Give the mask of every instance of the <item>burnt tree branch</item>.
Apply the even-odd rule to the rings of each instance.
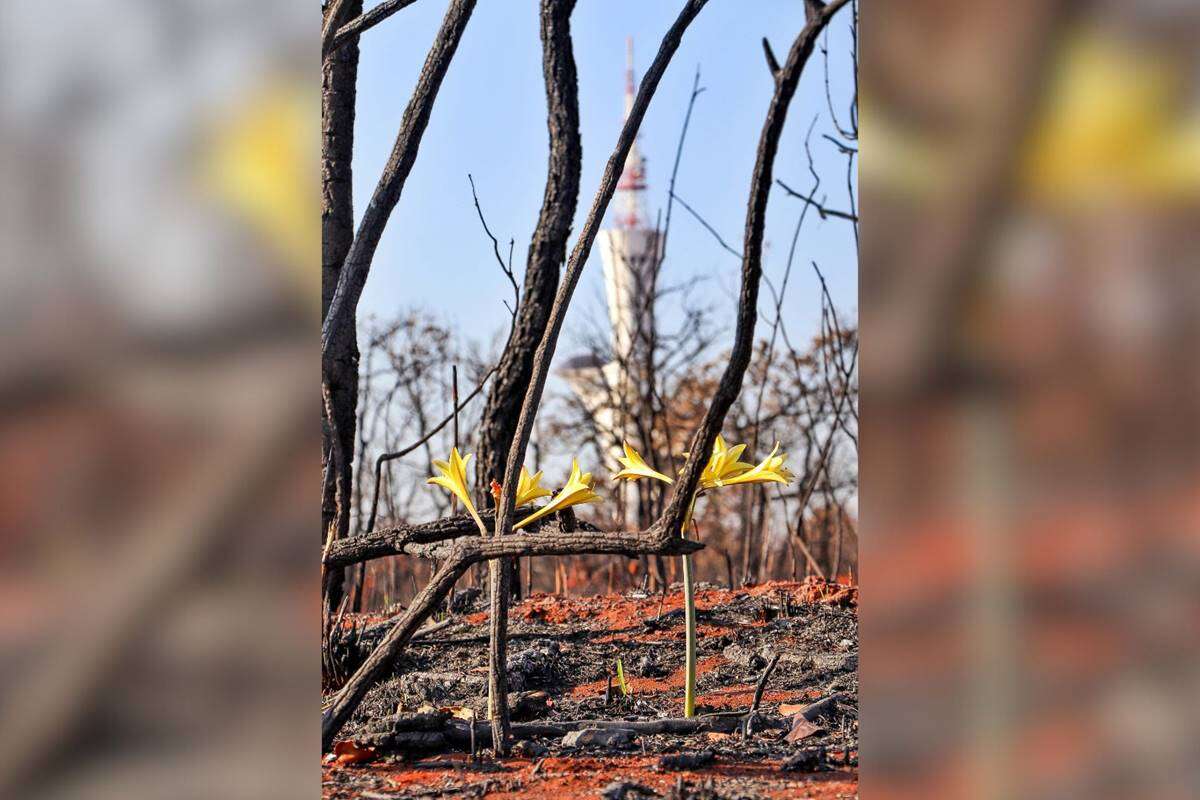
[[[426,59],[410,100],[405,110],[392,151],[370,200],[339,275],[336,288],[323,322],[322,335],[322,355],[327,358],[345,338],[354,339],[353,318],[378,244],[391,214],[399,199],[417,156],[421,140],[427,127],[436,98],[475,5],[475,0],[452,0]]]
[[[550,315],[578,201],[582,151],[579,123],[578,84],[569,22],[576,0],[541,0],[540,21],[549,141],[547,175],[542,205],[528,252],[525,279],[525,301],[515,317],[513,336],[503,354],[486,403],[480,429],[479,452],[476,465],[477,487],[488,487],[492,480],[502,480],[503,459],[512,443],[521,404],[533,373],[535,353]],[[508,597],[511,591],[519,592],[519,570],[515,561],[489,564],[491,643],[489,654],[489,695],[500,710],[493,744],[498,753],[506,748],[507,709],[505,674]],[[480,498],[483,503],[494,502],[489,492]]]
[[[501,535],[509,533],[512,527],[518,476],[532,430],[534,417],[540,404],[550,366],[568,307],[608,206],[614,193],[627,156],[648,107],[669,62],[680,44],[684,32],[708,0],[689,0],[664,37],[658,52],[643,78],[616,145],[607,163],[593,203],[570,258],[534,360],[534,367],[512,443],[507,456],[503,487],[496,520],[496,532]]]
[[[664,36],[658,52],[647,70],[606,167],[594,200],[566,268],[534,357],[532,371],[505,463],[503,486],[495,526],[495,536],[498,541],[511,533],[519,474],[567,310],[630,150],[655,91],[687,28],[708,0],[688,0],[673,24]],[[493,694],[496,714],[493,720],[493,737],[498,750],[503,750],[507,737],[508,723],[504,681],[500,675],[498,692]],[[661,537],[650,537],[659,548],[667,546]],[[503,636],[498,642],[500,652],[494,655],[503,659]]]
[[[379,24],[395,13],[412,4],[417,0],[385,0],[365,13],[361,13],[361,3],[358,4],[357,15],[344,23],[339,20],[336,26],[327,26],[322,35],[322,55],[325,57],[339,50],[352,40],[356,39],[363,32]],[[340,15],[344,20],[346,15]]]
[[[323,184],[326,189],[323,240],[323,270],[322,389],[326,405],[324,454],[323,507],[333,506],[334,524],[326,523],[325,538],[342,539],[348,535],[358,386],[357,306],[380,238],[413,164],[439,89],[476,0],[453,0],[430,50],[400,126],[395,145],[357,231],[351,238],[353,211],[350,201],[350,163],[352,151],[354,100],[353,86],[357,71],[357,35],[351,37],[354,42],[323,60],[324,99]],[[325,572],[326,608],[334,608],[342,590],[343,576],[334,570]],[[360,0],[326,6],[328,19],[362,8]],[[329,444],[336,435],[339,447]]]
[[[473,725],[475,738],[486,735],[488,723],[482,721],[474,722],[432,715],[407,714],[381,719],[375,729],[355,739],[359,744],[379,748],[387,752],[435,751],[450,748],[465,749],[470,746]],[[590,729],[612,729],[627,730],[642,736],[663,734],[683,736],[712,732],[734,732],[740,724],[739,712],[725,712],[686,718],[672,718],[639,721],[625,720],[563,720],[517,723],[511,726],[512,738],[520,740],[561,737],[571,731]],[[767,727],[786,729],[786,721],[777,715],[762,718]]]
[[[497,366],[497,376],[489,390],[481,422],[476,463],[476,486],[487,487],[493,479],[500,480],[526,390],[532,374],[534,355],[551,310],[578,200],[582,156],[577,78],[569,20],[576,0],[541,0],[540,22],[549,140],[548,168],[542,205],[529,248],[524,279],[524,300],[517,314],[514,333]],[[481,489],[479,504],[494,505],[492,494]]]

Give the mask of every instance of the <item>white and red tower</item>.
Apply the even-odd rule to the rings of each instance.
[[[618,185],[613,212],[610,217],[614,225],[599,232],[596,244],[601,256],[612,331],[612,344],[615,360],[626,363],[635,357],[635,342],[640,332],[648,332],[652,323],[652,308],[653,276],[657,261],[658,233],[648,225],[644,210],[644,197],[647,187],[644,161],[636,137],[627,156],[623,172]],[[636,91],[633,54],[633,41],[631,37],[627,41],[627,55],[625,97],[625,119],[631,113]],[[628,375],[622,375],[623,383],[627,383]]]
[[[639,377],[644,380],[646,348],[654,322],[655,272],[658,260],[658,232],[649,226],[644,210],[644,196],[647,188],[645,164],[636,137],[627,156],[610,214],[610,226],[599,231],[595,245],[601,258],[611,329],[611,359],[605,363],[591,356],[571,358],[560,371],[591,414],[602,439],[612,447],[608,466],[615,471],[621,467],[615,458],[623,454],[621,443],[634,427],[629,422],[637,410]],[[633,39],[627,39],[627,54],[624,115],[626,120],[632,111],[636,90],[634,68]],[[637,525],[632,484],[623,484],[616,489],[621,494],[627,524]],[[643,449],[646,444],[630,440],[635,447]]]

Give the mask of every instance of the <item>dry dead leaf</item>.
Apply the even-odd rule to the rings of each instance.
[[[474,721],[476,717],[474,709],[462,706],[446,706],[438,709],[441,712],[449,714],[454,717],[466,721]]]
[[[335,757],[335,763],[343,765],[366,763],[376,760],[377,754],[373,747],[360,747],[350,739],[334,743],[333,753]]]
[[[800,714],[792,716],[791,729],[785,738],[788,743],[796,743],[810,736],[823,731],[822,727],[807,720]]]
[[[723,741],[732,738],[732,734],[714,731],[706,732],[705,737],[710,741]]]
[[[780,704],[778,711],[781,716],[788,717],[800,713],[808,706],[804,704],[785,704]]]

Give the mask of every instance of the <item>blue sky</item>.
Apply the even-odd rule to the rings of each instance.
[[[429,307],[468,337],[484,343],[507,328],[508,313],[500,301],[511,295],[475,215],[467,175],[473,174],[489,225],[503,242],[516,238],[514,261],[519,276],[541,202],[547,159],[547,135],[536,0],[480,0],[443,85],[414,168],[383,237],[366,287],[359,313],[390,317],[411,306]],[[648,214],[665,207],[667,183],[696,67],[706,90],[696,102],[676,190],[739,250],[755,148],[772,87],[759,40],[766,34],[781,61],[804,20],[800,0],[712,1],[693,22],[660,85],[642,125],[640,147],[648,162]],[[680,8],[675,0],[579,0],[571,21],[579,79],[584,162],[575,235],[579,229],[621,125],[626,35],[633,35],[639,77]],[[446,3],[422,0],[364,35],[360,64],[354,169],[355,209],[360,215],[392,146],[401,116]],[[809,214],[802,230],[784,313],[794,340],[815,333],[821,305],[810,259],[819,262],[841,312],[857,312],[857,268],[850,224]],[[811,60],[791,109],[775,174],[799,190],[812,186],[804,150],[804,133],[818,114],[811,145],[829,207],[847,208],[845,160],[821,134],[834,132],[826,107],[822,58],[818,51]],[[676,205],[663,281],[671,285],[701,275],[703,298],[717,305],[718,322],[732,321],[740,263]],[[765,270],[779,282],[802,203],[775,189],[769,207]],[[848,8],[839,14],[829,32],[831,88],[840,113],[851,91]],[[599,255],[592,253],[567,320],[567,337],[602,298]],[[570,355],[571,346],[563,342],[558,357]]]

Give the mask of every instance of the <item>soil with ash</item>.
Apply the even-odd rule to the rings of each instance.
[[[388,718],[438,710],[483,719],[486,707],[487,611],[482,598],[459,597],[459,621],[411,644],[392,677],[372,689],[339,737],[372,748],[372,755],[325,757],[324,798],[463,797],[534,798],[838,798],[857,797],[858,697],[857,589],[808,579],[804,582],[773,582],[732,591],[702,585],[697,592],[699,642],[697,714],[704,719],[738,720],[731,732],[663,733],[544,735],[518,742],[511,757],[496,760],[487,749],[491,737],[480,733],[474,761],[459,741],[435,747],[389,745],[379,738]],[[510,704],[519,704],[514,721],[551,724],[578,720],[649,721],[683,717],[684,630],[681,592],[664,595],[639,593],[586,597],[535,595],[511,608],[509,651]],[[334,649],[344,669],[355,668],[387,627],[377,616],[345,619]],[[744,737],[740,717],[749,710],[759,677],[773,656],[778,655],[750,735]],[[623,695],[616,675],[619,658],[629,694]]]

